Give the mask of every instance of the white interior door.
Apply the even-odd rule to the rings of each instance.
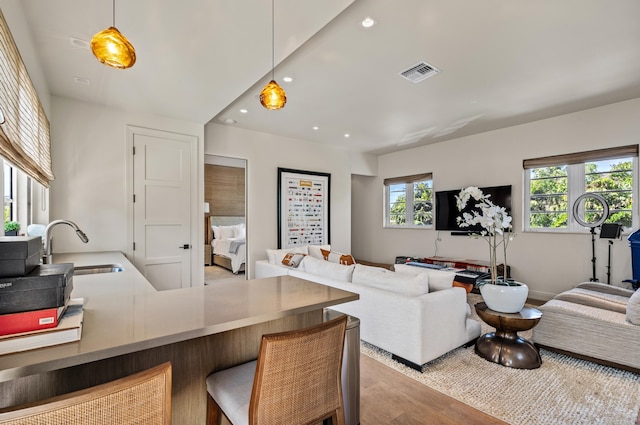
[[[174,289],[191,286],[191,262],[192,248],[190,219],[191,215],[191,143],[174,134],[155,131],[151,134],[133,134],[134,218],[134,264],[154,287],[159,290]]]

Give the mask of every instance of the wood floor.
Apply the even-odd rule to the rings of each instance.
[[[435,425],[473,424],[478,425],[503,425],[507,423],[486,414],[413,380],[375,360],[361,353],[360,359],[361,377],[361,398],[360,425],[418,425],[422,424]],[[635,424],[640,425],[640,411]]]
[[[470,424],[483,425],[507,424],[501,421],[413,380],[365,355],[361,355],[361,410],[360,415],[361,425],[380,425],[384,424],[397,425],[423,424],[436,425]]]

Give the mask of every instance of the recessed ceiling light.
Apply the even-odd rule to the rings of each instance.
[[[248,110],[246,109],[240,109],[239,112],[243,114],[249,113],[248,112]]]
[[[88,50],[89,48],[89,42],[84,40],[73,37],[69,37],[70,44],[75,47],[86,49]]]
[[[371,17],[367,17],[361,21],[361,23],[362,27],[367,28],[369,28],[375,25],[376,22]]]
[[[90,80],[86,78],[77,76],[74,76],[73,78],[74,82],[81,84],[88,85],[90,84]]]
[[[317,126],[313,126],[312,128],[313,130],[317,130],[320,128]]]
[[[345,138],[349,138],[350,136],[350,134],[349,133],[345,133],[344,136]]]
[[[294,81],[294,78],[290,76],[284,76],[283,79],[284,82],[289,83]]]

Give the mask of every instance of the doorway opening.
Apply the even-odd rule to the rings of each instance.
[[[248,249],[247,248],[246,189],[247,160],[206,154],[204,162],[204,183],[205,219],[204,249],[205,283],[209,285],[232,280],[243,280],[247,279],[246,266]]]

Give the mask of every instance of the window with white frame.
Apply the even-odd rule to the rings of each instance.
[[[573,207],[577,199],[584,194],[597,194],[605,199],[609,208],[609,215],[605,223],[618,223],[628,230],[639,225],[637,209],[633,207],[637,195],[638,145],[620,147],[571,154],[525,160],[523,164],[525,175],[525,230],[536,231],[579,232],[585,229],[573,218]],[[602,204],[593,200],[586,200],[581,212],[586,222],[596,222],[598,216],[602,216],[603,210]]]
[[[433,225],[433,192],[432,177],[431,173],[422,173],[424,174],[384,179],[385,197],[385,227],[414,228],[431,228]]]
[[[3,172],[0,176],[0,194],[4,201],[4,222],[11,221],[19,222],[20,227],[18,235],[25,234],[29,225],[38,222],[46,223],[48,220],[48,211],[46,210],[47,194],[45,188],[17,167],[0,156],[0,164],[3,168]]]
[[[4,207],[4,222],[11,221],[15,220],[14,196],[15,192],[14,185],[14,170],[12,166],[0,158],[0,162],[3,162],[4,166],[3,181]]]

